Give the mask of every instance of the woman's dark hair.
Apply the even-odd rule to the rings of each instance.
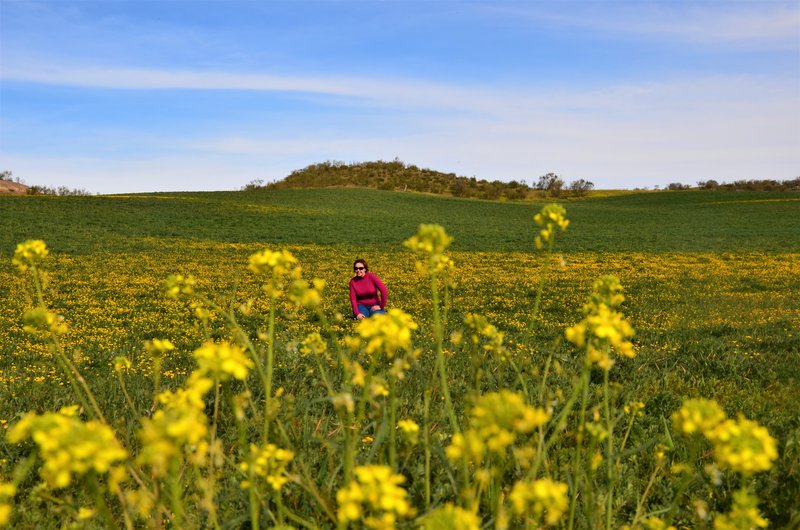
[[[367,263],[364,259],[356,259],[353,264],[354,269],[355,267],[358,263],[361,263],[364,267],[366,272],[370,271],[369,270],[369,267]]]

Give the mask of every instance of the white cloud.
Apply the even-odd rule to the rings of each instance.
[[[518,20],[528,19],[540,27],[544,25],[618,35],[632,35],[649,40],[666,38],[675,41],[695,43],[708,43],[737,44],[757,48],[797,50],[800,45],[800,5],[796,2],[725,1],[693,2],[565,2],[558,4],[528,3],[498,4],[482,7],[489,12],[495,12],[504,17],[513,16]]]

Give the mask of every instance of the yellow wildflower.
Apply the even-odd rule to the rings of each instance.
[[[144,343],[145,351],[154,359],[162,359],[167,354],[175,349],[174,343],[167,339],[153,339]]]
[[[199,458],[203,458],[208,446],[203,441],[208,431],[203,395],[213,387],[213,381],[194,372],[188,381],[185,388],[163,392],[156,397],[161,407],[149,418],[145,418],[138,436],[142,442],[142,449],[138,457],[139,462],[152,466],[156,474],[165,474],[171,459],[185,452]]]
[[[538,236],[535,239],[535,247],[541,249],[544,243],[551,243],[554,239],[556,227],[560,228],[563,233],[566,229],[570,222],[566,218],[566,211],[564,207],[558,204],[548,204],[543,207],[541,211],[534,216],[534,221],[541,229]]]
[[[306,336],[306,337],[302,342],[299,350],[304,355],[323,356],[327,351],[328,347],[327,343],[318,332],[313,332]]]
[[[644,403],[640,401],[637,401],[628,403],[624,407],[624,413],[636,417],[640,417],[643,415],[643,411],[645,407]]]
[[[196,282],[194,278],[191,275],[185,276],[179,274],[169,275],[165,283],[165,292],[167,297],[176,299],[181,295],[189,295],[193,293]]]
[[[293,281],[289,290],[289,299],[294,303],[299,306],[313,309],[319,307],[322,303],[322,291],[325,286],[325,281],[321,279],[315,278],[310,282],[300,279]]]
[[[26,272],[29,268],[36,267],[38,263],[48,256],[49,252],[44,241],[40,240],[29,240],[18,244],[12,259],[12,264],[16,265],[22,273]]]
[[[130,369],[132,365],[131,360],[124,356],[118,356],[114,358],[114,370],[119,373],[125,372]]]
[[[409,238],[404,242],[404,246],[417,253],[432,256],[438,256],[443,254],[452,241],[452,237],[446,234],[445,230],[442,226],[434,224],[422,224],[419,225],[417,234]]]
[[[480,530],[480,520],[476,514],[472,512],[449,503],[443,506],[426,515],[422,520],[422,530]]]
[[[207,342],[194,352],[194,356],[197,361],[200,373],[216,378],[221,381],[225,381],[233,377],[240,380],[244,380],[254,365],[251,359],[247,357],[243,348],[238,345],[225,342],[216,343],[212,342]]]
[[[503,344],[504,334],[497,329],[494,325],[490,324],[484,316],[470,313],[465,317],[464,322],[471,331],[470,336],[472,343],[476,345],[480,343],[482,338],[485,341],[482,346],[483,351],[495,355],[502,361],[508,360],[508,351]]]
[[[408,419],[404,419],[399,421],[397,426],[403,435],[407,442],[413,445],[417,443],[419,435],[420,428],[418,424],[412,420]]]
[[[239,465],[241,470],[246,473],[252,471],[253,475],[264,478],[274,491],[279,491],[282,487],[289,479],[286,471],[286,467],[294,457],[293,452],[279,448],[273,444],[268,444],[261,447],[255,445],[251,445],[248,461],[243,462]],[[245,489],[251,485],[243,482],[242,487]]]
[[[76,415],[76,407],[65,407],[58,412],[39,415],[32,413],[27,414],[8,432],[8,440],[13,443],[18,443],[30,437],[38,446],[43,463],[40,474],[47,484],[54,488],[63,488],[71,483],[73,474],[80,476],[91,470],[101,474],[107,473],[115,462],[126,459],[128,455],[108,426],[98,421],[82,422]]]
[[[358,324],[356,330],[361,337],[366,343],[365,350],[367,354],[372,355],[379,351],[383,350],[388,358],[393,358],[398,350],[410,351],[411,345],[411,333],[419,326],[412,320],[411,316],[396,308],[392,308],[385,314],[377,314],[370,318],[361,320]]]
[[[59,335],[66,333],[67,327],[62,316],[53,313],[43,307],[37,307],[26,312],[23,316],[24,330],[33,335],[46,335],[50,334]]]
[[[253,254],[249,258],[249,263],[248,268],[257,275],[269,275],[274,277],[287,274],[291,272],[297,262],[296,258],[287,250],[276,251],[264,250]]]
[[[733,494],[734,501],[731,509],[729,513],[720,515],[716,517],[713,523],[714,530],[731,530],[765,528],[768,526],[768,521],[761,516],[758,509],[758,498],[748,492],[748,490],[743,488]]]
[[[672,414],[672,420],[674,428],[684,434],[691,435],[699,432],[705,434],[710,432],[720,423],[725,420],[726,414],[715,401],[701,398],[685,400],[679,410]]]
[[[7,525],[10,519],[11,513],[11,502],[16,493],[16,487],[13,483],[0,481],[0,527]]]
[[[714,458],[720,465],[745,474],[752,474],[770,469],[777,456],[776,441],[770,435],[767,429],[755,422],[740,416],[737,420],[725,420],[706,432],[706,436],[714,443]]]
[[[360,520],[369,528],[384,528],[388,522],[392,528],[396,519],[411,517],[415,514],[415,510],[409,503],[406,491],[399,486],[406,480],[402,475],[394,474],[388,466],[370,465],[355,467],[355,479],[338,491],[336,496],[339,509],[337,516],[341,523],[355,522]]]
[[[563,514],[568,508],[569,501],[567,496],[568,488],[566,484],[554,481],[548,478],[544,478],[533,482],[520,481],[515,484],[509,496],[515,513],[521,516],[531,516],[538,520],[544,513],[545,524],[552,526],[556,525]]]

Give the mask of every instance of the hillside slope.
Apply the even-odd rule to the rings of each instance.
[[[506,182],[495,181],[491,182],[473,177],[465,177],[405,164],[397,159],[391,162],[379,161],[348,164],[330,161],[311,165],[293,172],[283,180],[266,185],[271,189],[348,187],[359,187],[383,190],[410,191],[448,195],[456,197],[468,197],[488,199],[521,199],[535,195],[535,191],[525,183],[516,181]]]

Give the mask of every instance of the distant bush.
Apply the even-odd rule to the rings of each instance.
[[[79,188],[72,189],[65,186],[60,186],[56,188],[53,188],[46,186],[33,185],[28,188],[27,193],[29,195],[44,195],[67,196],[84,196],[91,195],[91,193],[84,189],[77,189]]]
[[[713,179],[697,182],[697,188],[701,189],[716,190],[739,191],[800,191],[800,177],[788,180],[758,179],[745,179],[737,180],[731,183],[723,182],[721,183]],[[673,183],[668,185],[666,189],[672,190],[679,189],[690,189],[691,186],[678,183]]]

